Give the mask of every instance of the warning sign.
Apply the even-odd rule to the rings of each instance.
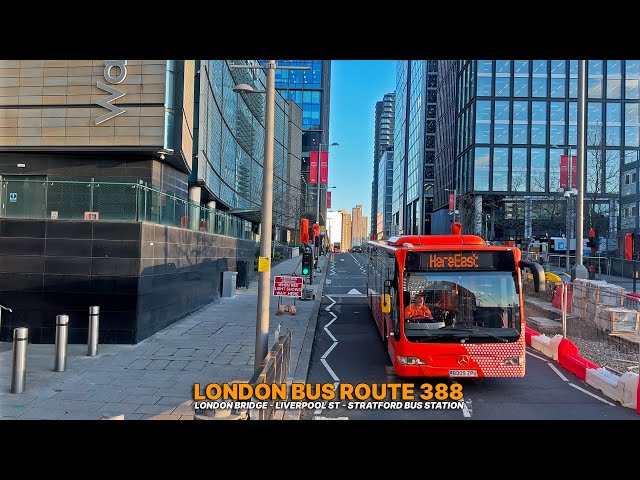
[[[303,285],[303,277],[287,276],[274,276],[274,283],[273,296],[279,296],[302,297]]]

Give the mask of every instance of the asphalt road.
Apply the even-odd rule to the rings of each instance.
[[[527,351],[526,377],[522,378],[436,379],[403,379],[395,375],[371,315],[366,296],[366,254],[334,254],[327,273],[310,365],[307,384],[333,383],[370,384],[403,383],[413,387],[415,395],[425,391],[420,387],[427,382],[433,389],[440,388],[449,392],[456,383],[462,387],[463,399],[453,410],[434,409],[436,404],[418,399],[410,408],[405,408],[404,402],[397,403],[390,408],[362,409],[363,403],[354,402],[349,409],[349,401],[304,410],[301,418],[309,420],[339,419],[344,420],[371,420],[375,419],[398,420],[588,420],[640,420],[640,416],[632,409],[621,406],[580,380],[555,362],[541,356],[538,351]],[[388,394],[385,401],[394,401]]]

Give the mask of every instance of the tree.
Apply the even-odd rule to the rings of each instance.
[[[595,228],[600,238],[607,238],[615,233],[610,231],[610,215],[615,212],[609,212],[609,201],[611,194],[619,194],[620,158],[620,150],[606,150],[607,145],[614,145],[612,134],[604,134],[601,121],[589,126],[587,130],[586,141],[587,146],[585,170],[585,186],[584,190],[585,204],[585,228]]]

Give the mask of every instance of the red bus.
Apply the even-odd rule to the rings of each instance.
[[[368,301],[377,327],[398,376],[409,377],[522,377],[525,373],[525,323],[522,284],[522,269],[532,271],[535,291],[545,291],[545,273],[539,264],[521,259],[521,250],[515,247],[489,246],[480,236],[453,234],[448,235],[403,236],[393,237],[386,241],[369,241],[367,280]],[[422,301],[428,308],[417,306]]]

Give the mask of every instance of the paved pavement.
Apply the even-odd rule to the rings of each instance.
[[[99,419],[104,415],[124,415],[124,419],[192,420],[194,416],[193,403],[193,384],[221,383],[237,380],[248,380],[253,376],[257,306],[257,279],[246,289],[237,289],[235,297],[226,297],[199,310],[136,345],[99,345],[97,356],[87,357],[87,345],[69,344],[65,372],[53,372],[54,345],[29,344],[27,348],[27,374],[24,392],[17,394],[10,393],[12,354],[10,342],[0,342],[0,419]],[[280,323],[280,335],[290,329],[292,333],[291,359],[289,380],[305,382],[322,294],[327,258],[321,257],[318,264],[323,271],[314,278],[315,300],[296,300],[297,314],[276,315],[278,297],[271,297],[269,349],[275,341],[275,331]],[[271,282],[276,275],[300,272],[300,256],[272,266]],[[299,419],[299,411],[286,412],[286,419]],[[285,303],[292,304],[294,299],[285,299]]]

